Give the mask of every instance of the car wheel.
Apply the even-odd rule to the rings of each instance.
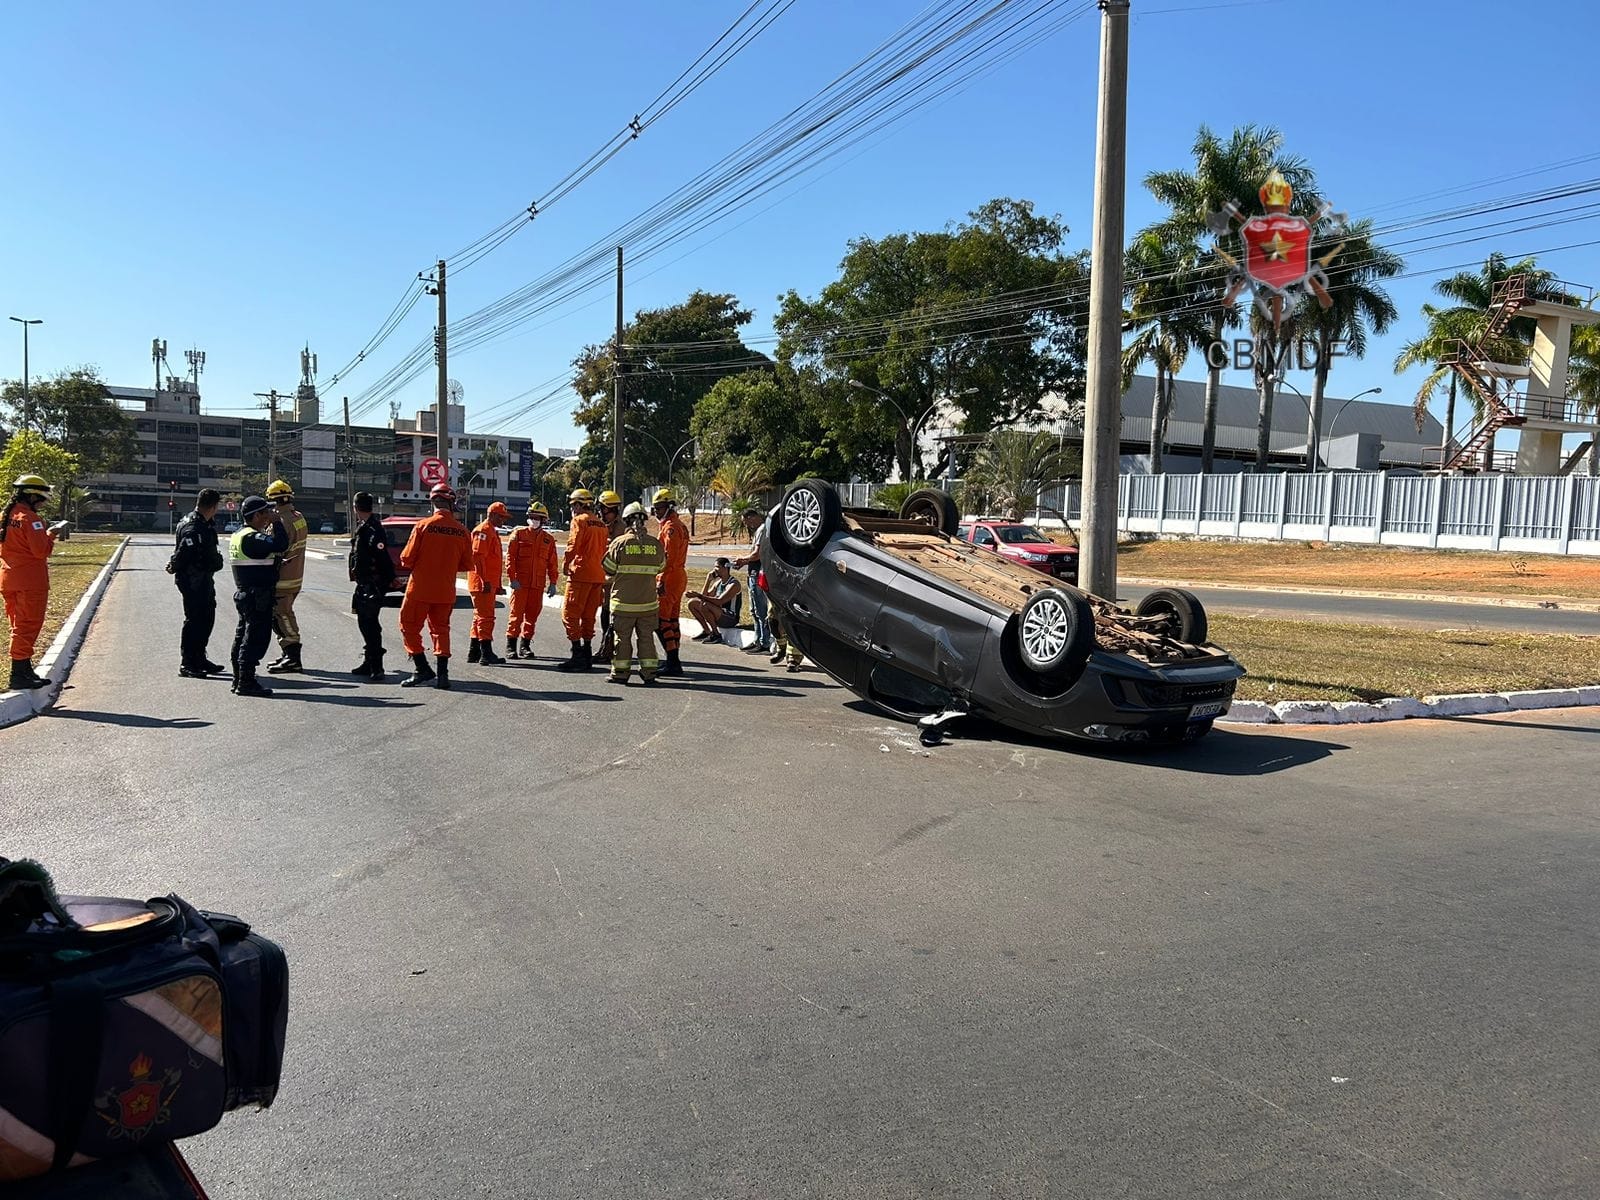
[[[923,521],[944,534],[954,536],[960,524],[960,511],[953,498],[946,492],[933,488],[925,488],[912,492],[901,505],[900,514],[901,519]]]
[[[779,519],[785,539],[790,545],[810,557],[819,551],[840,525],[841,507],[837,492],[826,482],[815,479],[802,479],[789,486],[779,505]]]
[[[1203,604],[1192,592],[1182,589],[1172,588],[1153,591],[1140,600],[1134,614],[1140,617],[1165,615],[1170,617],[1170,636],[1181,642],[1197,645],[1204,645],[1208,639],[1208,620]]]
[[[1024,605],[1016,625],[1019,650],[1023,662],[1032,670],[1040,674],[1058,677],[1076,677],[1086,663],[1095,646],[1095,620],[1092,608],[1084,597],[1052,586],[1035,592]]]

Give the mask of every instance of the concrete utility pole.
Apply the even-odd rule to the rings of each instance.
[[[269,484],[277,478],[277,435],[278,395],[274,389],[265,395],[256,394],[267,400],[269,408],[269,435],[267,447],[267,472]]]
[[[27,429],[31,419],[30,381],[29,374],[29,341],[28,332],[29,326],[43,323],[41,319],[28,319],[12,316],[8,319],[21,324],[23,333],[23,399],[22,428]]]
[[[353,533],[354,521],[354,506],[353,456],[351,441],[350,413],[348,395],[343,400],[344,434],[344,456],[346,479],[347,506],[346,510],[347,532]]]
[[[623,406],[622,361],[624,326],[623,273],[623,248],[618,245],[616,255],[616,328],[613,361],[613,458],[612,487],[619,495],[623,494],[624,483]]]
[[[1081,585],[1094,594],[1115,600],[1117,580],[1117,519],[1121,417],[1121,355],[1128,51],[1129,0],[1099,0],[1102,17],[1088,344]]]
[[[446,289],[446,262],[439,259],[436,264],[437,325],[435,333],[435,355],[437,367],[436,422],[436,456],[448,465],[448,402],[447,329]]]

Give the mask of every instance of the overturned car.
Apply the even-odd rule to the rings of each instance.
[[[1183,742],[1202,737],[1228,709],[1243,666],[1208,641],[1206,615],[1198,598],[1178,588],[1152,592],[1131,612],[954,537],[960,515],[948,494],[930,488],[912,494],[898,514],[875,509],[843,509],[832,485],[810,478],[791,484],[769,518],[764,566],[767,587],[796,646],[844,686],[898,718],[919,721],[926,741],[936,739],[942,726],[966,716],[981,717],[1033,734],[1113,742]]]

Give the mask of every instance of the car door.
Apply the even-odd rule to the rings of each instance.
[[[989,643],[990,611],[973,595],[936,579],[904,571],[887,591],[880,606],[871,637],[873,655],[912,675],[957,691],[969,690],[977,674],[979,662]]]
[[[805,655],[850,687],[862,677],[863,661],[872,654],[873,631],[887,590],[900,574],[896,567],[860,550],[866,544],[847,537],[833,541],[807,573],[804,584],[788,602],[797,620],[791,636]]]

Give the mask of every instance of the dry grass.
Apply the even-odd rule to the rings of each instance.
[[[1250,674],[1239,683],[1238,698],[1271,701],[1294,699],[1370,701],[1387,697],[1567,687],[1600,683],[1600,638],[1474,631],[1452,632],[1210,615],[1211,638],[1245,665]]]
[[[36,658],[45,652],[76,605],[122,539],[122,535],[90,534],[75,534],[69,541],[58,544],[49,561],[50,577],[50,590],[44,626],[36,645]],[[0,639],[10,639],[9,623],[0,611]]]
[[[1600,600],[1600,558],[1463,551],[1437,551],[1339,545],[1327,543],[1241,543],[1187,540],[1163,540],[1125,544],[1119,548],[1118,573],[1131,577],[1268,586],[1328,587],[1366,590]]]

